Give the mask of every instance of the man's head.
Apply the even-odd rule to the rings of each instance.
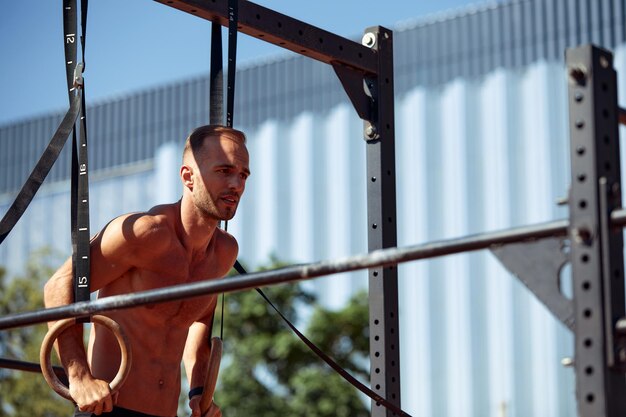
[[[204,125],[193,130],[191,134],[187,137],[183,153],[183,162],[185,161],[185,157],[192,155],[190,154],[196,155],[202,151],[204,143],[211,138],[215,139],[224,136],[245,145],[246,141],[246,137],[244,133],[238,130],[224,126],[218,125]]]
[[[187,139],[183,153],[183,162],[180,173],[184,188],[184,198],[191,198],[196,207],[202,215],[219,220],[229,220],[234,216],[241,196],[245,188],[245,182],[250,173],[248,152],[245,145],[246,139],[245,135],[240,131],[222,126],[207,125],[195,129]]]

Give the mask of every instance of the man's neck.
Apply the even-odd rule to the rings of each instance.
[[[190,200],[183,197],[178,203],[179,219],[179,237],[183,245],[191,254],[199,252],[205,252],[208,245],[214,234],[218,224],[218,220],[208,217],[201,212]]]

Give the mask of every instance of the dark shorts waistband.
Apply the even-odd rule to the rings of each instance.
[[[115,406],[111,412],[103,413],[99,416],[110,417],[161,417],[157,416]],[[77,407],[73,416],[76,417],[97,417],[96,415],[89,412],[80,412]]]

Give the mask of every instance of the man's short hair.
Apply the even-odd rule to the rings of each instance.
[[[198,155],[202,148],[205,139],[211,137],[217,138],[224,136],[244,144],[246,143],[246,137],[244,133],[238,130],[228,127],[220,125],[204,125],[193,130],[186,140],[183,152],[183,160],[190,152],[194,155]]]

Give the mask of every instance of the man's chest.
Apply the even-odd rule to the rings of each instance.
[[[129,285],[129,292],[135,292],[159,289],[182,284],[219,278],[219,271],[210,261],[191,263],[184,260],[168,259],[166,268],[162,267],[155,270],[133,268],[127,274],[126,281]],[[213,311],[216,297],[211,295],[186,298],[182,300],[170,301],[164,303],[152,304],[145,307],[144,311],[150,319],[184,325],[189,324],[200,319]]]

